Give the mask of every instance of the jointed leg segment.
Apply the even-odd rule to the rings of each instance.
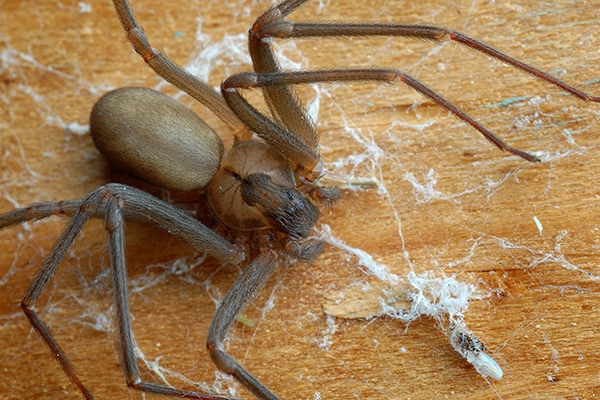
[[[145,32],[136,19],[128,2],[124,0],[114,0],[113,2],[118,16],[129,41],[134,49],[157,74],[176,87],[184,91],[209,109],[235,131],[240,131],[243,127],[236,115],[226,106],[221,96],[205,82],[188,72],[183,68],[175,63],[164,54],[151,47]]]
[[[590,95],[538,69],[505,54],[488,45],[459,32],[440,27],[414,24],[378,23],[312,23],[288,21],[284,18],[309,0],[292,0],[285,1],[262,14],[257,20],[250,31],[249,38],[249,48],[256,76],[245,73],[240,76],[231,77],[223,83],[223,94],[229,105],[244,122],[260,136],[267,140],[279,143],[282,137],[290,137],[295,136],[303,138],[305,143],[313,143],[312,127],[303,109],[287,85],[336,81],[345,82],[371,80],[385,82],[393,82],[396,78],[470,125],[481,133],[496,146],[529,161],[540,161],[538,158],[526,152],[511,147],[472,117],[426,85],[398,69],[336,69],[325,71],[306,71],[282,72],[273,53],[271,42],[272,38],[290,38],[356,36],[386,36],[409,37],[439,42],[448,39],[501,61],[558,87],[576,97],[585,101],[600,102],[600,97]],[[283,123],[273,127],[264,120],[268,117],[258,115],[256,110],[250,111],[251,106],[233,97],[239,95],[228,89],[258,87],[263,90],[271,111]],[[262,126],[269,126],[268,131],[261,131]],[[311,168],[301,161],[300,165]]]
[[[109,184],[93,191],[84,200],[55,203],[46,203],[17,210],[0,218],[0,229],[30,219],[38,219],[57,214],[73,215],[25,294],[21,303],[21,307],[35,330],[49,348],[67,375],[89,400],[93,397],[80,380],[65,354],[35,310],[36,303],[56,271],[60,262],[69,250],[86,223],[90,218],[103,216],[109,244],[109,256],[112,275],[120,356],[125,377],[128,385],[143,391],[177,397],[210,400],[225,399],[221,397],[185,391],[154,383],[141,380],[138,364],[135,354],[136,347],[131,325],[127,283],[127,272],[124,248],[124,214],[139,220],[150,221],[175,234],[197,248],[224,262],[239,263],[241,259],[237,249],[224,239],[181,210],[146,193],[128,186],[116,184]],[[221,337],[225,336],[226,332],[221,332]],[[227,330],[231,323],[225,325]]]
[[[238,89],[261,88],[285,85],[328,82],[342,82],[375,81],[391,83],[397,80],[409,86],[475,128],[500,149],[509,152],[529,161],[540,161],[537,157],[508,145],[476,120],[439,94],[414,78],[399,70],[382,68],[373,69],[353,69],[267,73],[259,74],[248,72],[237,74],[224,81],[222,85],[223,95],[229,106],[234,110],[243,122],[265,140],[271,142],[293,155],[296,150],[300,155],[296,156],[298,160],[305,151],[291,148],[295,143],[288,138],[294,137],[293,133],[282,127],[265,115],[261,113],[245,100]]]
[[[225,352],[223,342],[237,315],[251,303],[264,287],[270,276],[274,273],[278,266],[276,256],[270,251],[259,254],[236,280],[232,286],[233,290],[229,290],[222,300],[213,317],[208,333],[207,347],[213,360],[219,369],[233,376],[249,390],[261,399],[277,400],[278,398],[257,379],[236,361],[234,357]]]

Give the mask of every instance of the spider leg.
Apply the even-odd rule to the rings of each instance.
[[[127,272],[124,251],[123,220],[125,216],[130,216],[138,220],[150,221],[162,228],[180,237],[196,248],[207,253],[223,262],[240,263],[243,258],[234,246],[181,210],[140,190],[122,184],[109,184],[92,191],[85,199],[55,203],[40,203],[0,216],[0,229],[26,221],[58,214],[73,215],[22,299],[21,306],[34,329],[51,351],[66,374],[87,399],[93,399],[92,395],[78,377],[68,358],[36,311],[36,303],[47,285],[54,276],[59,264],[69,250],[89,219],[104,214],[105,225],[109,241],[109,256],[112,273],[120,353],[124,374],[128,385],[142,391],[178,397],[211,400],[226,399],[222,397],[185,391],[154,383],[141,381],[137,360],[135,356],[136,348],[131,326],[127,287]]]
[[[80,212],[75,213],[58,239],[56,244],[48,256],[44,264],[40,269],[25,294],[21,302],[21,307],[36,332],[46,344],[61,366],[65,373],[80,390],[87,399],[91,399],[92,395],[79,379],[73,367],[64,352],[57,343],[48,329],[47,325],[39,318],[35,310],[36,303],[47,284],[54,275],[59,263],[67,252],[82,229],[85,223],[94,212],[94,201],[82,202]]]
[[[261,292],[268,280],[278,267],[274,254],[268,250],[260,253],[236,280],[219,304],[208,331],[207,347],[213,360],[220,370],[233,376],[258,398],[268,400],[277,400],[278,398],[256,378],[238,363],[236,359],[225,351],[223,342],[232,324],[245,307]]]
[[[187,398],[205,400],[227,400],[223,397],[181,390],[164,385],[141,380],[136,354],[136,345],[131,324],[127,283],[127,272],[124,248],[124,239],[123,218],[121,211],[123,200],[117,197],[111,197],[106,208],[105,226],[108,234],[109,242],[109,253],[115,302],[119,349],[123,370],[127,384],[132,387],[141,391],[180,398]]]
[[[259,111],[245,100],[238,89],[245,89],[270,86],[327,82],[375,81],[387,83],[397,80],[409,86],[476,129],[501,150],[507,151],[529,161],[540,161],[537,157],[510,146],[486,128],[482,124],[439,94],[409,75],[399,70],[393,69],[376,68],[372,69],[350,69],[282,72],[258,74],[250,72],[233,75],[223,82],[222,87],[223,95],[229,105],[244,122],[249,127],[260,137],[271,143],[301,166],[305,166],[303,157],[306,151],[298,142],[294,141],[295,135]]]
[[[430,40],[436,42],[450,40],[494,58],[558,87],[572,95],[586,101],[600,102],[600,97],[590,95],[549,74],[509,56],[494,48],[459,32],[441,27],[415,24],[381,23],[331,23],[291,22],[284,18],[309,0],[286,0],[264,12],[255,22],[249,32],[249,48],[255,72],[260,75],[265,73],[265,79],[271,82],[252,83],[252,78],[245,79],[244,87],[261,87],[274,118],[269,123],[250,109],[249,105],[231,92],[223,94],[229,105],[243,121],[260,136],[267,137],[279,148],[291,154],[293,159],[307,171],[311,171],[318,164],[318,138],[311,120],[306,114],[305,108],[288,85],[298,83],[312,83],[332,80],[345,81],[375,80],[380,81],[391,81],[397,78],[419,92],[476,129],[497,146],[529,161],[540,161],[535,156],[509,146],[477,121],[421,82],[398,70],[375,69],[369,70],[345,70],[308,72],[309,79],[303,79],[300,72],[276,75],[282,71],[272,49],[272,38],[338,37],[343,36],[396,36]],[[222,87],[225,91],[232,88],[233,79],[227,81]],[[237,77],[234,85],[241,85]],[[290,141],[288,146],[282,141]]]
[[[376,23],[298,22],[291,22],[283,18],[310,0],[287,0],[274,7],[279,13],[275,13],[270,9],[264,13],[266,22],[261,20],[262,16],[257,20],[251,32],[257,41],[269,45],[270,41],[265,39],[274,37],[282,39],[287,38],[328,37],[353,36],[387,36],[408,37],[439,42],[450,40],[503,62],[533,76],[558,87],[583,101],[600,102],[600,96],[593,96],[578,89],[549,74],[504,53],[480,41],[459,32],[442,27],[418,24],[382,23]]]
[[[306,108],[292,90],[287,85],[277,85],[279,86],[261,87],[267,104],[277,122],[291,132],[290,140],[302,142],[307,149],[304,153],[306,157],[310,156],[310,160],[305,161],[301,164],[311,171],[319,161],[319,136],[311,119],[306,112]],[[275,56],[272,46],[271,24],[288,23],[283,18],[308,0],[295,1],[285,1],[269,9],[259,16],[249,31],[248,44],[249,52],[252,59],[253,68],[256,73],[268,73],[281,71],[280,65]]]
[[[171,60],[164,54],[152,47],[142,27],[138,22],[127,0],[114,0],[113,3],[127,38],[135,50],[156,73],[168,82],[190,95],[209,109],[237,133],[242,134],[244,127],[234,113],[228,108],[220,95],[204,81],[191,74]]]
[[[22,224],[29,221],[43,219],[55,215],[73,216],[78,211],[82,203],[82,200],[67,200],[69,201],[49,202],[45,202],[35,203],[25,207],[14,210],[4,214],[0,215],[0,230],[5,229]],[[97,216],[102,214],[100,212],[94,215]]]

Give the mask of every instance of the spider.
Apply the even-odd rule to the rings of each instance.
[[[319,137],[303,106],[294,95],[291,85],[328,82],[372,81],[404,83],[474,127],[499,148],[530,161],[539,161],[536,157],[506,144],[474,119],[422,83],[398,70],[383,68],[284,72],[280,68],[270,46],[271,39],[336,36],[406,36],[438,41],[449,39],[498,59],[554,85],[583,100],[598,102],[599,98],[587,94],[551,76],[460,33],[434,26],[366,23],[292,23],[286,17],[309,0],[287,0],[265,11],[250,29],[249,46],[255,71],[235,75],[224,80],[220,94],[152,48],[127,2],[114,0],[115,8],[130,42],[134,48],[158,75],[201,102],[233,129],[236,139],[233,148],[224,156],[224,148],[217,135],[184,106],[157,92],[141,88],[118,89],[103,96],[94,107],[89,120],[94,143],[111,163],[150,184],[174,190],[203,189],[214,216],[227,230],[253,233],[253,241],[243,245],[233,244],[184,211],[141,190],[121,184],[111,183],[96,189],[82,200],[39,203],[0,216],[0,228],[7,228],[27,221],[60,214],[69,216],[70,220],[22,300],[22,307],[33,328],[49,348],[65,372],[87,399],[92,397],[47,327],[35,311],[35,304],[89,217],[104,218],[109,241],[109,251],[113,282],[120,357],[127,385],[143,391],[171,396],[204,399],[218,399],[223,397],[185,391],[141,380],[137,362],[129,312],[123,237],[123,219],[149,220],[223,263],[243,264],[246,268],[222,300],[209,327],[207,346],[212,358],[221,370],[232,375],[259,399],[278,398],[224,350],[223,341],[235,319],[261,290],[278,266],[278,254],[282,253],[298,260],[314,259],[322,251],[323,243],[306,238],[319,217],[318,203],[332,203],[339,195],[337,189],[320,186],[323,171],[319,153]],[[267,116],[248,103],[241,94],[242,89],[262,89],[272,116]]]

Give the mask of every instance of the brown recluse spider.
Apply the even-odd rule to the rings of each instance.
[[[123,88],[106,93],[93,107],[90,119],[91,134],[97,147],[112,164],[151,185],[179,191],[203,189],[214,218],[227,230],[254,237],[244,245],[234,245],[185,211],[134,187],[113,183],[97,188],[82,200],[37,203],[0,216],[0,229],[55,215],[65,215],[71,218],[24,296],[21,305],[33,328],[49,348],[65,372],[87,399],[93,396],[79,378],[69,360],[35,310],[36,303],[88,219],[94,217],[103,218],[107,235],[114,294],[120,358],[127,385],[142,391],[176,397],[203,399],[224,399],[218,396],[187,391],[141,380],[131,326],[127,287],[127,271],[124,253],[123,220],[130,219],[152,222],[223,263],[245,265],[244,269],[218,306],[208,331],[207,347],[218,368],[234,377],[259,399],[278,399],[275,395],[225,351],[223,341],[236,318],[261,290],[279,265],[278,253],[299,260],[313,260],[322,250],[323,242],[307,238],[320,215],[317,203],[332,203],[339,196],[337,188],[321,187],[322,164],[319,154],[319,137],[311,120],[290,86],[310,83],[372,81],[385,83],[402,82],[472,126],[498,147],[529,161],[539,161],[535,156],[508,145],[452,103],[422,83],[397,69],[379,68],[282,71],[271,48],[271,39],[348,36],[402,36],[434,41],[451,40],[513,66],[586,101],[598,102],[600,98],[589,95],[543,72],[461,33],[435,26],[388,23],[324,23],[290,22],[286,17],[309,0],[286,0],[262,13],[249,31],[249,48],[254,70],[229,77],[223,82],[219,93],[151,47],[126,0],[113,0],[119,18],[129,41],[136,51],[157,74],[207,107],[235,132],[235,144],[225,156],[222,142],[214,132],[188,108],[158,92],[142,88]],[[250,105],[241,94],[241,89],[261,88],[271,113],[269,117]]]

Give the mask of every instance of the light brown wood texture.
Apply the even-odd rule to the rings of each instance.
[[[283,399],[458,399],[593,398],[599,395],[600,258],[598,121],[599,105],[582,102],[545,83],[453,43],[437,44],[400,38],[306,39],[280,42],[286,56],[303,67],[385,66],[403,69],[448,97],[515,147],[540,154],[543,163],[531,164],[499,151],[475,131],[405,86],[364,83],[318,86],[322,156],[331,177],[378,179],[382,189],[348,192],[330,209],[324,209],[318,228],[330,227],[333,235],[353,248],[361,249],[402,279],[411,271],[451,277],[477,286],[479,295],[470,302],[464,318],[505,371],[503,380],[487,382],[453,350],[433,319],[423,317],[407,326],[387,316],[373,319],[327,319],[322,306],[341,291],[353,287],[385,288],[387,284],[366,272],[355,255],[330,245],[316,261],[284,267],[245,314],[254,326],[239,323],[232,329],[227,346],[240,361]],[[86,125],[93,102],[109,89],[132,84],[158,88],[191,106],[231,144],[232,133],[215,117],[157,77],[128,46],[109,1],[82,3],[69,0],[58,2],[0,2],[0,213],[37,201],[78,198],[112,179],[106,163],[93,146],[89,134],[66,129],[68,124]],[[205,349],[205,334],[216,303],[240,271],[208,260],[200,264],[201,254],[152,226],[127,224],[127,248],[135,337],[146,360],[157,364],[170,384],[189,389],[207,387],[223,395],[246,400],[252,396],[233,381],[218,375]],[[543,2],[331,0],[311,3],[291,17],[297,20],[362,20],[436,24],[464,32],[599,96],[600,51],[598,6],[584,1]],[[37,307],[96,399],[144,398],[142,394],[126,387],[116,351],[105,235],[100,221],[90,222]],[[58,217],[0,232],[0,399],[82,399],[30,326],[18,306],[22,295],[65,223]],[[229,74],[250,69],[244,44],[248,27],[270,1],[172,1],[138,0],[131,3],[155,47],[163,49],[173,60],[188,66],[212,45],[217,53],[211,63],[202,63],[215,87]],[[302,98],[314,100],[318,89],[300,87]],[[219,53],[227,36],[239,48]],[[161,377],[142,366],[145,379],[160,381]],[[359,301],[368,304],[376,302],[375,289]]]

